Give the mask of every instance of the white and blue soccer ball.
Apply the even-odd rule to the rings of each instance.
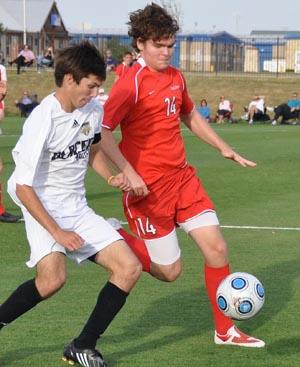
[[[237,320],[243,320],[251,318],[261,310],[265,300],[265,291],[261,282],[254,276],[248,273],[242,272],[237,272],[229,275],[221,282],[217,290],[216,298],[219,309],[228,317]]]

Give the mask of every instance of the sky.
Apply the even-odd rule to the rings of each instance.
[[[180,12],[181,16],[181,28],[184,33],[214,33],[218,31],[225,31],[237,35],[249,35],[252,30],[300,30],[299,13],[300,15],[300,0],[283,0],[279,1],[271,0],[205,0],[173,0]],[[98,29],[110,33],[113,29],[115,33],[123,31],[125,34],[127,29],[126,24],[129,12],[142,8],[152,1],[140,0],[84,0],[80,2],[77,0],[56,0],[60,12],[64,22],[69,31],[87,32],[91,29]],[[161,0],[157,0],[157,4],[161,4]],[[167,4],[173,1],[167,0]]]

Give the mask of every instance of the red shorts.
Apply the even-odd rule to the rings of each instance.
[[[150,193],[145,197],[139,197],[135,196],[130,193],[124,193],[123,200],[124,211],[131,229],[135,234],[144,239],[153,239],[162,237],[170,233],[178,223],[182,223],[191,218],[207,210],[214,210],[213,203],[205,191],[198,177],[196,176],[194,167],[187,166],[177,171],[160,179],[148,187]]]
[[[3,101],[0,101],[0,109],[4,109],[4,105]]]

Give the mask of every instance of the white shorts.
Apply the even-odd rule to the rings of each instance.
[[[174,263],[181,257],[181,252],[176,234],[175,227],[172,232],[163,237],[155,239],[148,240],[144,240],[150,257],[152,262],[162,265],[169,265]],[[215,212],[210,210],[211,211],[206,211],[189,219],[183,223],[177,223],[186,233],[188,233],[194,229],[204,227],[206,226],[219,225],[219,221]]]
[[[87,207],[76,216],[60,218],[54,216],[51,212],[49,213],[55,220],[62,229],[75,232],[83,238],[85,242],[81,248],[75,251],[70,252],[64,247],[56,242],[47,230],[38,223],[24,207],[22,207],[23,216],[24,216],[27,237],[30,246],[31,252],[29,261],[26,263],[28,267],[32,268],[45,256],[53,252],[61,252],[79,264],[86,260],[91,256],[97,253],[101,250],[115,241],[123,239],[121,235],[102,217],[98,215],[91,209]]]

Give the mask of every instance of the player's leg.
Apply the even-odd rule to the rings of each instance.
[[[266,344],[262,340],[251,337],[243,333],[235,327],[231,319],[227,318],[218,308],[216,300],[216,291],[222,279],[229,275],[230,271],[228,263],[228,259],[227,246],[218,225],[210,225],[193,229],[189,233],[196,243],[204,256],[205,264],[205,278],[206,286],[213,312],[215,323],[215,344],[226,344],[250,347],[262,347]]]
[[[84,215],[83,223],[77,229],[78,233],[88,242],[79,251],[79,257],[75,261],[80,262],[88,258],[108,270],[111,275],[108,281],[99,293],[96,303],[86,323],[78,337],[65,347],[63,359],[68,362],[76,362],[84,366],[102,367],[106,365],[100,352],[95,349],[97,341],[107,328],[122,308],[125,303],[129,293],[137,281],[142,271],[142,266],[136,257],[121,237],[103,218],[98,216],[91,212],[89,212]]]
[[[130,228],[142,241],[134,241],[131,236],[122,231],[129,245],[143,265],[144,270],[148,271],[151,275],[162,281],[171,282],[177,279],[181,273],[181,254],[175,229],[175,211],[178,189],[178,175],[169,175],[157,181],[149,187],[150,194],[145,197],[136,197],[127,192],[123,196],[123,206]]]
[[[219,223],[213,204],[204,189],[200,181],[195,175],[195,170],[191,167],[187,167],[185,179],[180,187],[177,214],[177,221],[181,228],[193,238],[203,255],[205,262],[205,283],[213,314],[215,323],[215,328],[218,335],[225,335],[225,339],[228,341],[230,337],[226,334],[235,331],[232,320],[228,318],[219,310],[216,300],[216,292],[219,284],[230,272],[228,257],[227,245],[220,230]],[[250,338],[244,343],[248,346],[262,346],[260,340]],[[236,343],[236,337],[231,344],[243,345],[244,339],[243,335]],[[251,343],[254,339],[255,343]]]
[[[35,307],[38,303],[47,298],[48,298],[61,288],[65,281],[66,276],[65,263],[65,256],[58,252],[54,252],[40,260],[37,265],[37,274],[35,278],[27,281],[20,285],[8,298],[0,307],[0,328],[12,322],[25,313]]]
[[[150,273],[150,269],[151,261],[147,248],[143,240],[126,231],[122,226],[119,220],[115,218],[108,218],[107,221],[124,239],[127,244],[138,258],[141,263],[143,267],[143,271]]]
[[[177,279],[181,272],[180,248],[179,247],[177,237],[174,228],[169,235],[151,240],[144,240],[131,234],[124,229],[116,218],[109,218],[108,221],[122,236],[128,245],[140,261],[143,267],[143,271],[147,272],[156,278],[163,281],[170,282]]]

